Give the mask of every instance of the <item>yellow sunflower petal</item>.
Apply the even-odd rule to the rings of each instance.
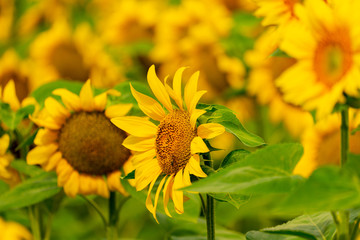
[[[196,106],[198,103],[200,99],[207,91],[203,90],[203,91],[196,92],[193,97],[190,103],[190,106],[188,106],[188,110],[190,114],[192,114],[196,107]]]
[[[52,143],[47,145],[42,146],[38,146],[33,149],[28,153],[27,158],[27,163],[31,165],[40,164],[42,164],[49,160],[49,159],[55,152],[58,148],[58,144],[56,143]]]
[[[167,207],[168,203],[172,188],[172,183],[171,183],[174,178],[174,175],[170,175],[165,184],[163,191],[163,201],[165,213],[170,217],[172,217]]]
[[[44,164],[43,167],[45,171],[50,171],[55,169],[55,168],[62,158],[62,153],[58,151],[59,152],[55,152],[49,159],[49,161]]]
[[[192,127],[195,128],[196,122],[199,117],[205,113],[207,112],[205,110],[195,109],[191,115],[190,118],[190,122]]]
[[[156,210],[157,206],[160,193],[160,192],[162,189],[166,179],[166,176],[164,176],[162,180],[160,182],[155,195],[153,213],[152,211],[153,215],[153,216],[157,223],[159,223],[156,216]]]
[[[75,197],[77,194],[79,190],[79,173],[77,171],[73,171],[69,178],[65,184],[64,187],[64,192],[70,197]]]
[[[136,165],[147,159],[153,159],[156,155],[156,151],[154,147],[153,149],[151,149],[147,151],[139,153],[135,153],[132,157],[132,161],[134,165]]]
[[[87,80],[85,84],[83,86],[80,92],[80,100],[81,106],[84,111],[93,111],[94,109],[94,103],[93,94],[91,86],[90,80]]]
[[[125,117],[119,117],[111,119],[111,121],[113,124],[121,129],[126,132],[137,137],[148,137],[155,136],[157,132],[157,126],[145,118],[132,116],[129,116]]]
[[[62,187],[68,180],[70,176],[74,170],[71,166],[65,159],[61,159],[56,167],[56,172],[58,176],[58,186]]]
[[[168,94],[164,86],[159,79],[156,74],[154,65],[153,65],[149,68],[148,72],[147,77],[149,85],[152,91],[158,100],[164,105],[167,110],[171,112],[173,110],[169,95]]]
[[[61,104],[53,98],[52,97],[48,97],[45,101],[44,105],[46,110],[48,113],[55,121],[63,123],[70,115],[70,112]]]
[[[105,109],[107,102],[107,92],[103,92],[105,93],[102,93],[94,97],[94,102],[93,100],[94,107],[93,105],[94,109],[94,110],[101,111],[103,111]]]
[[[57,140],[58,136],[58,131],[54,131],[49,129],[39,129],[34,140],[34,143],[37,145],[44,145],[49,144],[56,141],[54,140]]]
[[[80,174],[79,177],[79,193],[85,195],[91,194],[91,193],[95,192],[95,191],[97,184],[96,180],[93,179],[93,177],[86,174]]]
[[[19,109],[20,107],[20,103],[16,95],[15,85],[13,80],[10,80],[6,85],[4,88],[3,97],[3,102],[8,103],[13,111],[15,111]]]
[[[81,109],[81,105],[79,96],[73,93],[66,89],[62,88],[58,89],[57,89],[52,92],[53,94],[61,97],[62,101],[64,104],[69,110],[78,111]]]
[[[189,160],[188,164],[189,168],[189,172],[194,175],[200,177],[205,177],[207,176],[203,171],[200,166],[200,161],[198,155],[193,155]]]
[[[124,146],[129,149],[135,151],[147,151],[155,147],[155,138],[145,138],[137,137],[130,135],[123,141],[123,146]]]
[[[140,109],[148,116],[155,120],[160,121],[165,117],[165,112],[161,105],[155,100],[154,99],[139,92],[134,89],[130,83],[130,86],[132,94],[137,101]]]
[[[110,195],[108,187],[104,179],[101,176],[96,178],[97,184],[97,192],[99,195],[104,197],[105,198],[109,198],[109,194]]]
[[[154,176],[149,187],[147,196],[146,201],[146,207],[152,214],[154,211],[154,207],[152,203],[151,196],[151,192],[154,185],[161,172],[158,173],[158,174]]]
[[[120,180],[121,174],[121,172],[119,171],[115,171],[107,175],[107,179],[108,187],[110,191],[117,191],[121,193],[122,195],[127,196],[129,195],[126,191],[122,185]]]
[[[107,107],[105,111],[105,115],[110,119],[112,118],[125,116],[131,109],[133,106],[133,104],[117,104],[115,105],[114,105]]]
[[[197,136],[192,140],[191,145],[191,154],[202,153],[209,152],[209,150],[205,143],[204,142],[201,137]]]
[[[142,190],[143,189],[148,185],[149,185],[151,181],[152,181],[154,176],[159,175],[162,171],[159,166],[157,162],[158,161],[149,161],[152,162],[152,166],[151,164],[148,166],[152,167],[147,169],[149,170],[150,169],[153,171],[151,172],[147,171],[142,173],[136,169],[135,173],[136,189],[138,191]]]
[[[6,152],[9,146],[10,140],[10,138],[8,134],[4,134],[0,139],[0,155],[4,155]]]
[[[181,169],[175,176],[172,191],[172,197],[174,204],[175,209],[178,214],[182,214],[184,212],[183,203],[183,191],[176,189],[179,189],[183,187],[183,174]]]
[[[187,164],[184,169],[183,179],[184,185],[184,186],[188,186],[191,185],[190,172],[189,168],[189,164]],[[197,156],[199,155],[194,155]]]
[[[225,130],[224,126],[221,125],[216,123],[209,123],[205,124],[202,124],[198,127],[197,132],[198,136],[199,136],[204,139],[210,139],[215,137],[225,132]]]
[[[188,81],[185,87],[184,92],[184,97],[185,103],[187,107],[188,111],[193,97],[195,94],[197,90],[197,87],[199,75],[200,74],[199,71],[198,71],[193,74],[192,75]]]
[[[181,89],[182,86],[181,83],[183,71],[188,67],[182,67],[177,70],[174,76],[173,83],[173,88],[176,98],[174,98],[175,101],[180,109],[183,110],[182,92]]]

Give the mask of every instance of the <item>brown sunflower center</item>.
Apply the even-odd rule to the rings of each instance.
[[[84,83],[89,77],[89,69],[85,65],[83,57],[73,43],[67,43],[63,42],[56,46],[52,51],[50,57],[50,63],[54,66],[60,77],[71,80],[83,81]]]
[[[166,116],[161,122],[158,127],[156,139],[156,156],[159,164],[162,170],[165,174],[170,175],[177,172],[184,167],[188,162],[191,156],[191,142],[196,135],[195,130],[191,127],[189,114],[186,112],[178,110],[174,110],[174,111]]]
[[[347,72],[350,68],[352,64],[352,56],[351,43],[348,32],[344,29],[330,34],[322,41],[320,41],[315,52],[314,61],[314,68],[317,75],[318,80],[323,83],[329,87],[331,87],[339,81]]]
[[[101,112],[80,112],[78,113],[74,113],[66,122],[60,131],[59,140],[59,148],[63,156],[73,168],[82,173],[97,175],[103,175],[119,169],[130,156],[130,151],[121,145],[123,141],[127,136],[123,131],[113,125],[107,117]]]

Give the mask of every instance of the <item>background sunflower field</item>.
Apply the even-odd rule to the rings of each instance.
[[[0,240],[125,239],[192,239],[357,240],[360,220],[360,14],[360,2],[356,0],[0,0]],[[167,152],[171,143],[158,139],[162,130],[168,131],[177,150]],[[183,136],[173,129],[178,125],[188,130],[188,136]],[[144,162],[149,157],[159,162]],[[104,129],[96,126],[106,121]]]

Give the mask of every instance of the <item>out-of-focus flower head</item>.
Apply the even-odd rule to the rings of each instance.
[[[34,61],[35,68],[33,70],[34,78],[39,79],[40,82],[47,82],[58,79],[64,79],[84,82],[91,77],[95,87],[108,87],[113,86],[123,80],[122,70],[105,51],[103,43],[92,31],[89,25],[85,23],[78,25],[73,32],[70,27],[64,19],[60,19],[49,30],[42,33],[36,38],[31,47],[30,52],[31,56]]]
[[[0,10],[1,8],[0,15],[0,24],[1,28],[0,35],[0,43],[2,42],[6,42],[10,36],[11,34],[11,29],[13,24],[14,8],[14,0],[0,0]]]
[[[0,239],[5,240],[31,240],[33,239],[31,233],[23,226],[15,222],[7,222],[0,218]]]
[[[275,84],[278,77],[289,67],[296,63],[295,59],[287,57],[271,56],[271,55],[277,48],[279,44],[279,32],[272,28],[270,28],[257,40],[253,50],[247,52],[245,56],[246,62],[251,68],[249,75],[248,91],[251,95],[256,96],[258,102],[263,105],[268,105],[270,110],[269,112],[271,121],[276,123],[283,122],[285,126],[294,137],[299,137],[306,128],[312,125],[313,122],[311,114],[305,111],[300,107],[284,101],[282,93]]]
[[[8,134],[3,134],[0,138],[0,180],[5,181],[3,182],[7,183],[11,188],[20,182],[20,178],[18,172],[11,167],[10,164],[14,159],[14,156],[8,151],[10,143],[10,138]]]
[[[331,164],[336,165],[340,165],[340,154],[341,130],[340,131],[341,119],[340,114],[336,113],[328,116],[325,118],[317,122],[315,126],[308,128],[302,137],[302,142],[304,149],[304,153],[294,170],[294,174],[299,174],[307,177],[317,168],[323,165],[327,165]],[[349,152],[356,154],[360,154],[360,131],[358,131],[354,134],[349,134]],[[349,130],[352,131],[360,124],[360,111],[351,110],[349,113]]]
[[[230,12],[241,11],[252,11],[256,9],[256,5],[253,0],[211,0],[214,1],[225,6]]]

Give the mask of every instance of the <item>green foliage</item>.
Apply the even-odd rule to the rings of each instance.
[[[360,107],[360,98],[350,97],[352,96],[347,96],[346,99],[346,105],[347,105],[353,108],[359,109]]]
[[[303,177],[291,175],[296,164],[299,160],[303,151],[300,144],[280,144],[266,147],[248,155],[241,161],[234,163],[228,167],[219,170],[215,173],[194,183],[190,186],[185,188],[187,190],[205,193],[226,193],[249,194],[287,193],[303,182]]]
[[[14,159],[11,163],[11,167],[18,171],[20,171],[19,172],[31,177],[39,176],[39,175],[44,173],[44,171],[40,168],[36,166],[27,164],[26,161],[19,159],[15,160]]]
[[[42,201],[53,196],[58,193],[62,189],[57,186],[57,178],[54,172],[49,173],[45,172],[35,176],[22,182],[18,185],[0,196],[0,211],[19,208],[29,206]]]
[[[356,132],[360,131],[360,125],[356,127],[356,128],[351,131],[351,133],[353,136]]]
[[[14,130],[18,125],[21,121],[34,111],[35,107],[33,105],[29,105],[21,108],[16,111],[14,111],[11,109],[9,104],[5,103],[0,103],[0,118],[3,123],[11,130]]]
[[[232,164],[243,160],[250,152],[246,150],[242,149],[238,149],[231,152],[226,156],[222,162],[220,167],[223,168],[224,168]]]
[[[278,48],[269,56],[272,57],[285,57],[290,58],[290,56],[285,52]]]
[[[264,140],[260,137],[246,130],[233,112],[233,111],[226,107],[219,105],[215,105],[199,104],[198,107],[207,111],[207,113],[200,117],[200,121],[210,123],[218,123],[224,126],[226,130],[231,133],[235,136],[245,145],[251,147],[255,147],[260,146],[265,144]]]

